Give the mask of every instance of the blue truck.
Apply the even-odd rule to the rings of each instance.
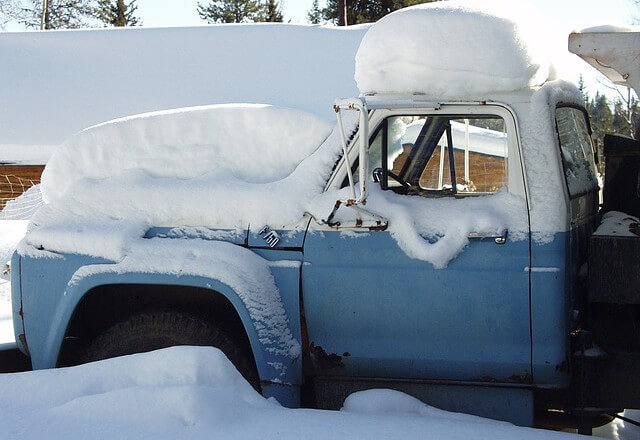
[[[339,121],[346,110],[359,111],[357,130],[344,134],[343,154],[326,177],[325,192],[340,190],[345,194],[323,218],[306,213],[295,229],[272,224],[231,232],[214,228],[175,232],[184,225],[150,227],[143,239],[172,241],[172,246],[188,249],[197,241],[223,242],[220,246],[250,252],[268,262],[286,317],[286,330],[295,343],[282,351],[266,343],[261,323],[242,294],[221,278],[120,268],[108,270],[118,262],[76,253],[55,252],[55,259],[17,251],[10,264],[16,341],[20,350],[29,356],[34,369],[60,367],[175,345],[208,345],[220,348],[256,389],[290,407],[339,408],[348,393],[369,388],[391,388],[407,392],[434,406],[530,426],[589,426],[604,420],[601,415],[640,405],[637,371],[640,366],[640,350],[632,344],[620,344],[620,335],[637,336],[639,296],[625,302],[610,293],[590,292],[591,279],[607,277],[589,249],[599,222],[599,189],[588,115],[569,84],[553,81],[538,88],[461,101],[433,101],[419,95],[368,95],[335,102]],[[408,254],[407,239],[394,236],[394,212],[371,208],[370,197],[384,197],[385,192],[406,195],[417,208],[435,206],[446,223],[462,214],[447,201],[498,205],[513,195],[524,202],[508,207],[515,225],[464,232],[462,249],[441,265]],[[424,234],[415,239],[437,243],[443,236]],[[405,128],[400,138],[393,133],[399,123]]]

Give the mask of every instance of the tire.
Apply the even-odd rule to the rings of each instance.
[[[218,348],[225,354],[247,381],[260,393],[260,387],[257,372],[251,357],[244,352],[233,339],[212,324],[200,318],[187,314],[175,312],[152,312],[133,316],[112,326],[92,340],[88,346],[82,360],[83,363],[90,362],[136,353],[141,353],[163,348],[180,345],[211,346]]]

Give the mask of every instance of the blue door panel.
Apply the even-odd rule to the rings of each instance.
[[[536,384],[567,385],[568,381],[568,366],[567,362],[568,350],[568,310],[566,305],[568,300],[566,272],[565,268],[568,233],[557,233],[552,242],[543,244],[533,244],[532,251],[531,285],[532,299],[533,376]]]
[[[434,269],[430,263],[409,258],[388,232],[362,232],[355,236],[331,231],[308,234],[305,243],[305,264],[303,268],[303,296],[310,342],[327,353],[341,356],[342,367],[316,372],[324,375],[328,374],[379,377],[498,381],[526,381],[531,373],[531,356],[528,267],[529,263],[529,245],[527,240],[498,245],[492,240],[474,241],[444,269]]]

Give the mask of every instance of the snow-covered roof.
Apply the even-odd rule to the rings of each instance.
[[[52,148],[82,129],[108,120],[140,113],[184,107],[235,102],[267,103],[280,106],[299,108],[332,121],[334,117],[332,106],[335,97],[358,95],[354,79],[354,56],[367,26],[342,28],[283,24],[245,24],[239,25],[216,25],[182,28],[140,28],[31,32],[0,32],[0,64],[3,68],[0,88],[0,161],[45,162],[51,154],[48,150],[39,155],[24,155],[27,146]]]
[[[478,97],[492,93],[510,91],[542,85],[550,76],[550,64],[541,41],[540,32],[534,32],[535,15],[522,11],[522,5],[504,2],[479,2],[473,5],[452,1],[419,5],[397,11],[383,18],[372,26],[363,39],[356,57],[356,81],[361,92],[366,94],[381,93],[419,93],[443,99]]]

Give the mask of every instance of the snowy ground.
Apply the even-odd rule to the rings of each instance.
[[[15,342],[13,331],[11,308],[10,289],[10,282],[4,278],[0,278],[0,344]]]
[[[329,411],[283,408],[274,400],[267,400],[254,391],[219,350],[206,347],[175,347],[150,353],[113,359],[72,368],[3,375],[0,379],[0,432],[7,439],[61,439],[78,438],[119,439],[123,438],[150,439],[301,439],[345,438],[350,439],[485,439],[498,440],[573,439],[575,435],[524,428],[467,415],[446,412],[427,406],[407,395],[389,390],[372,390],[352,395],[346,400],[342,411]]]
[[[27,220],[0,220],[0,344],[14,342],[11,301],[10,294],[10,286],[8,268],[7,264],[16,245],[22,238],[26,232]]]

